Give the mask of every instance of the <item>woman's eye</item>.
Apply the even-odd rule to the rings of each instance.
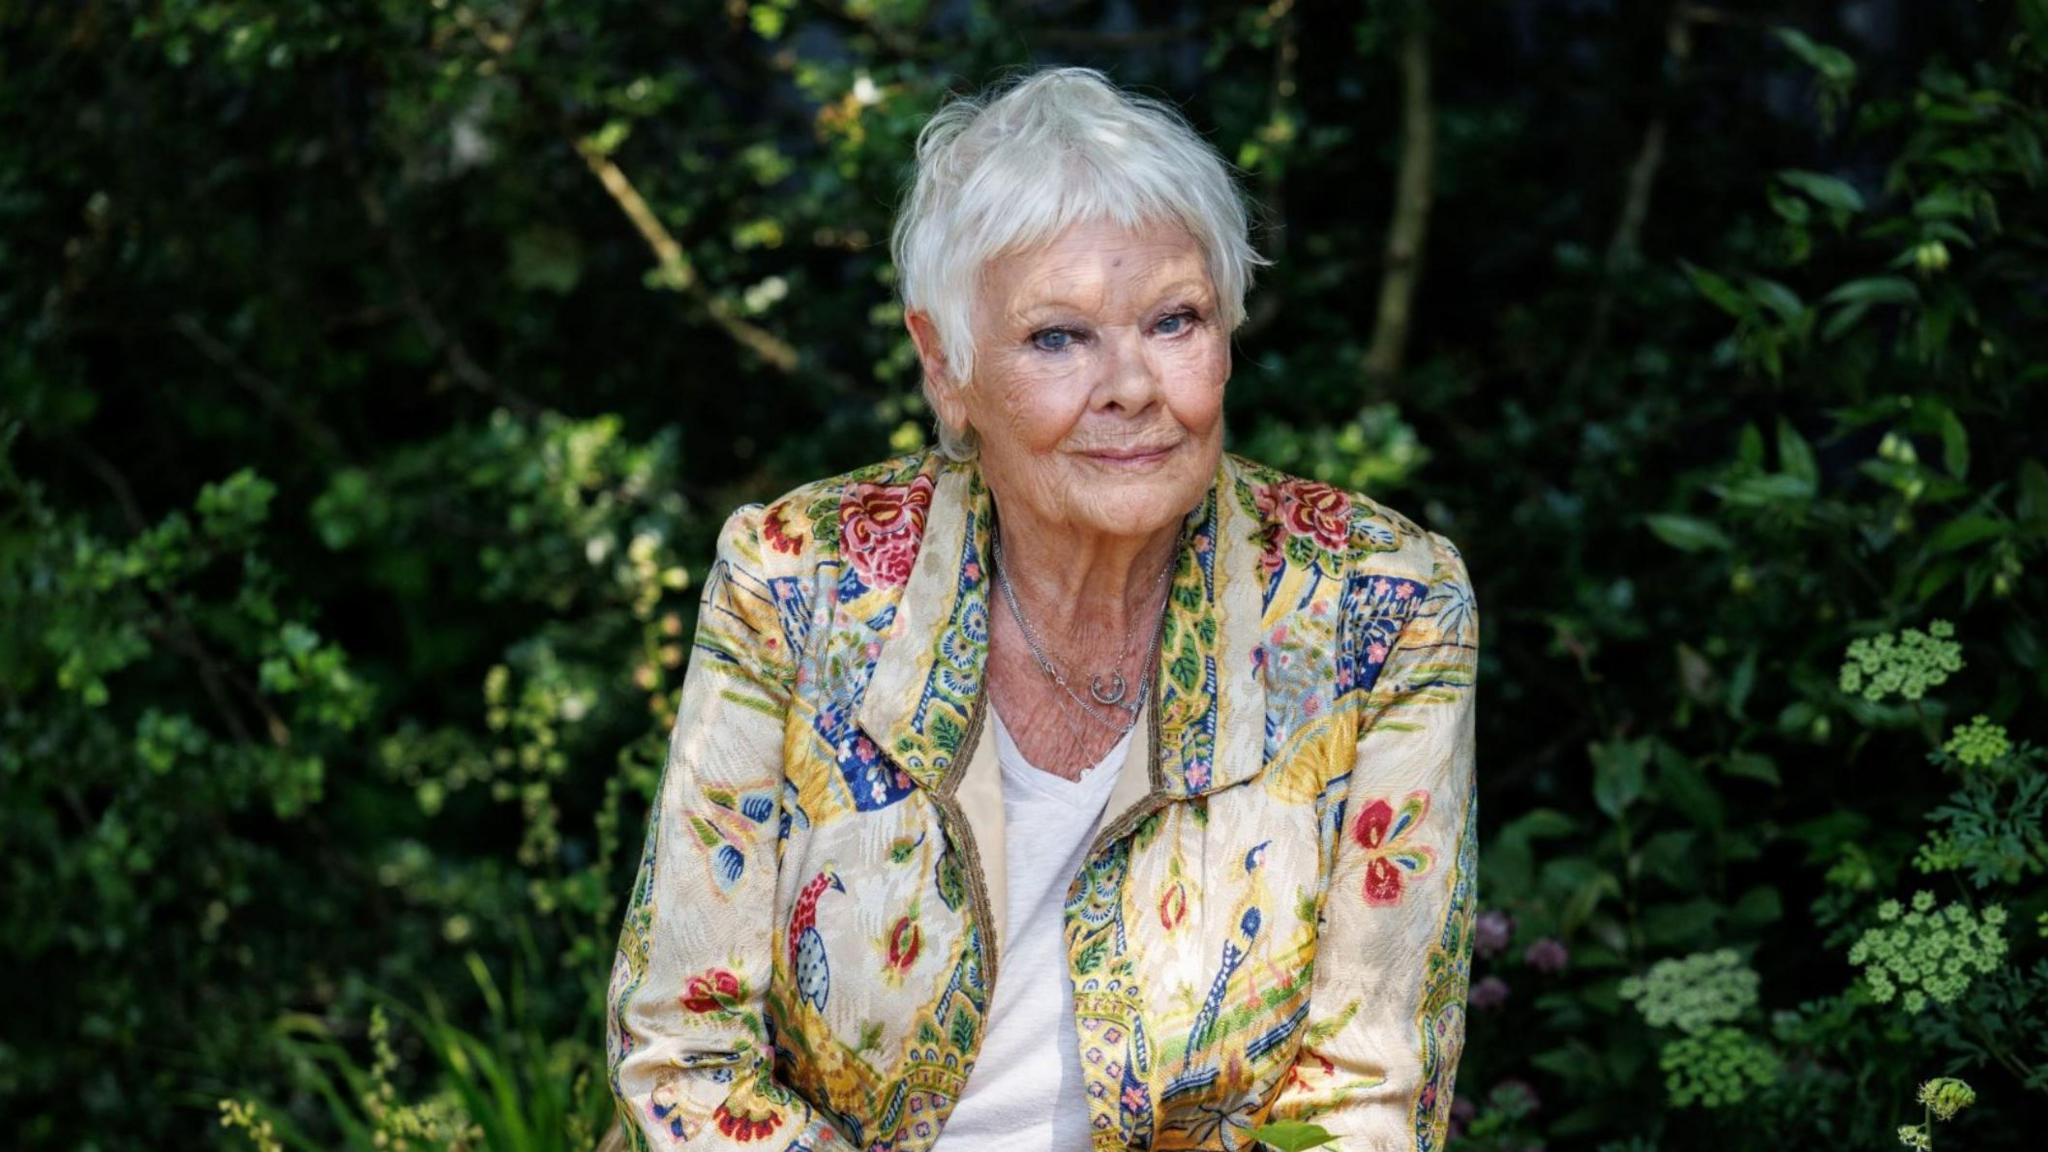
[[[1176,335],[1195,322],[1198,317],[1191,311],[1182,311],[1163,318],[1158,325],[1160,331],[1166,335]]]
[[[1072,330],[1064,328],[1048,328],[1033,334],[1032,339],[1033,345],[1043,351],[1054,352],[1061,351],[1068,347],[1079,335]]]

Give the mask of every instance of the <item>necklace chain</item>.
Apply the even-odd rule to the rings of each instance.
[[[1026,617],[1014,591],[1003,556],[999,532],[992,537],[992,557],[1003,595],[1012,617],[1016,621],[1036,664],[1049,681],[1059,688],[1078,708],[1061,701],[1062,706],[1122,736],[1134,726],[1150,691],[1152,676],[1142,678],[1137,698],[1127,705],[1123,702],[1129,687],[1122,673],[1122,664],[1130,655],[1133,630],[1127,625],[1121,650],[1111,670],[1110,686],[1104,687],[1100,674],[1090,677],[1090,694],[1096,706],[1114,708],[1123,714],[1121,723],[1113,723],[1104,719],[1071,687],[1065,674],[1048,656],[1040,639]],[[1148,663],[1156,664],[1159,641],[1163,634],[1164,614],[1163,609],[1154,623]],[[1171,556],[1148,592],[1147,600],[1165,583],[1175,566]]]

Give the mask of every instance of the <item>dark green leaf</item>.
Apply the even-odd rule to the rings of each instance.
[[[1726,550],[1731,547],[1731,541],[1719,527],[1710,521],[1694,517],[1672,514],[1654,514],[1646,517],[1646,522],[1654,534],[1668,545],[1689,553],[1710,550]]]
[[[1820,173],[1800,170],[1785,170],[1777,174],[1779,179],[1803,192],[1828,208],[1847,213],[1861,212],[1865,202],[1855,188],[1841,179]]]

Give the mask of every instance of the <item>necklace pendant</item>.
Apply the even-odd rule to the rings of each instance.
[[[1105,705],[1119,704],[1124,698],[1128,689],[1127,683],[1120,671],[1112,671],[1110,685],[1105,688],[1099,675],[1091,678],[1090,685],[1090,693],[1097,703]]]

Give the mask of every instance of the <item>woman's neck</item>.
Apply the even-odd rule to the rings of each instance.
[[[1140,536],[1113,534],[1035,520],[1025,510],[998,508],[997,524],[1005,578],[1029,612],[1033,626],[1051,641],[1113,650],[1140,619],[1153,619],[1161,605],[1161,586],[1177,553],[1181,526],[1178,520]]]

